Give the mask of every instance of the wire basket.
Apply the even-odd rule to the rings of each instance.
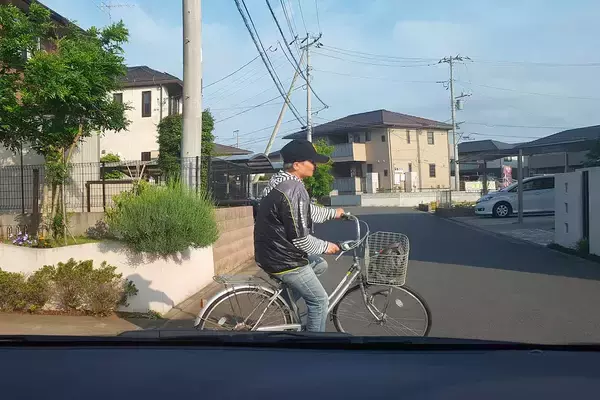
[[[366,241],[365,254],[366,277],[369,284],[397,286],[401,286],[405,284],[409,256],[409,240],[407,236],[403,234],[391,232],[376,232],[369,235]]]

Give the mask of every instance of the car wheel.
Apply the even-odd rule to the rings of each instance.
[[[505,202],[500,202],[496,204],[495,204],[493,208],[493,216],[497,218],[504,218],[510,216],[512,213],[512,208],[509,203]]]

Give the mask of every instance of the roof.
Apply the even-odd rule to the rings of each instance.
[[[218,159],[224,163],[238,165],[247,168],[248,171],[253,174],[262,173],[269,173],[276,172],[283,168],[283,162],[272,162],[265,154],[259,153],[258,154],[246,155],[235,155],[227,157],[215,157],[213,160],[213,170],[221,168],[216,162]]]
[[[459,162],[467,162],[471,160],[493,160],[505,156],[518,155],[520,149],[525,156],[540,154],[575,152],[588,150],[593,145],[600,139],[600,125],[571,129],[564,131],[525,143],[515,144],[508,148],[502,149],[494,149],[492,148],[466,154],[459,157]],[[459,150],[459,154],[464,152]]]
[[[441,122],[405,114],[388,111],[388,110],[382,109],[351,115],[326,123],[319,125],[313,127],[313,136],[322,136],[332,134],[343,134],[349,131],[358,130],[375,127],[393,127],[423,129],[441,129],[448,130],[453,129],[451,125]],[[304,138],[306,135],[306,129],[286,136],[283,139],[291,139]]]
[[[526,143],[519,145],[518,148],[528,148],[542,146],[547,146],[566,145],[571,143],[593,141],[600,140],[600,125],[571,129],[567,130]]]
[[[475,153],[485,151],[490,151],[511,149],[517,144],[511,144],[494,140],[481,140],[477,141],[473,141],[460,143],[458,145],[458,150],[459,154],[471,153]]]
[[[213,153],[216,155],[245,155],[252,154],[252,152],[247,150],[238,148],[236,147],[224,145],[216,143],[214,144]]]
[[[123,82],[123,87],[136,87],[151,86],[159,84],[165,84],[174,83],[183,86],[183,81],[175,76],[165,72],[161,72],[150,68],[147,66],[135,66],[127,68],[127,72]]]

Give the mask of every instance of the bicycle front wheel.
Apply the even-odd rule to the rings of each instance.
[[[333,323],[338,332],[346,333],[363,336],[428,336],[431,325],[431,314],[425,301],[415,292],[406,286],[398,287],[371,285],[364,283],[364,293],[360,284],[355,286],[348,291],[334,308],[332,312]]]
[[[211,303],[199,316],[199,322],[196,328],[200,330],[250,331],[260,326],[273,326],[294,323],[288,305],[278,298],[269,304],[272,293],[260,287],[242,287],[229,292],[225,292]]]

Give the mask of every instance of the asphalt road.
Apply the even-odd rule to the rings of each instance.
[[[517,242],[481,232],[428,214],[407,209],[391,208],[348,209],[367,222],[373,230],[401,232],[409,236],[411,247],[407,284],[423,296],[429,305],[433,316],[433,323],[430,336],[551,343],[600,342],[600,265],[560,253],[532,244]],[[352,229],[351,222],[333,221],[317,227],[316,235],[324,239],[335,240],[351,239]],[[344,256],[337,262],[328,256],[329,269],[321,278],[328,292],[333,289],[347,270],[349,259]]]

